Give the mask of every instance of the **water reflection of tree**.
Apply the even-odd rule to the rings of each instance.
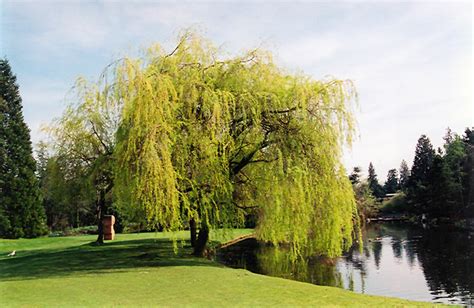
[[[373,244],[371,245],[373,253],[374,259],[375,264],[377,269],[381,268],[380,267],[381,255],[383,246],[381,241],[376,241],[371,243]]]
[[[399,238],[392,238],[391,241],[391,243],[393,254],[396,259],[401,261],[402,257],[402,240]]]
[[[413,241],[414,240],[406,239],[403,244],[403,248],[405,252],[405,254],[409,267],[412,268],[414,267],[416,259],[416,253]]]
[[[359,271],[365,276],[367,272],[366,258],[370,258],[370,251],[366,245],[363,249],[362,254],[357,247],[353,247],[345,254],[344,258],[346,265],[347,266],[351,267]]]
[[[348,270],[348,274],[347,281],[348,279],[348,284],[347,288],[352,291],[354,291],[354,271],[358,271],[359,273],[361,293],[365,293],[365,281],[367,274],[367,267],[366,260],[370,258],[371,255],[370,250],[367,245],[364,245],[361,252],[359,247],[353,246],[344,256],[344,260],[346,267]]]
[[[380,267],[381,258],[383,245],[381,241],[385,233],[385,231],[382,224],[371,224],[364,230],[363,234],[365,246],[364,248],[367,248],[367,259],[371,256],[368,252],[371,249],[374,260],[376,268],[379,269]]]
[[[418,259],[423,269],[427,282],[432,293],[436,299],[439,289],[450,295],[462,298],[467,302],[470,297],[472,303],[474,291],[474,240],[468,232],[449,232],[443,229],[426,231],[418,241],[418,245],[416,250]]]
[[[303,259],[299,259],[294,262],[290,259],[290,255],[287,250],[288,249],[269,246],[261,246],[257,254],[257,259],[262,272],[267,275],[291,279],[308,282],[319,285],[331,286],[343,288],[341,274],[337,271],[335,260],[321,257],[312,257]]]

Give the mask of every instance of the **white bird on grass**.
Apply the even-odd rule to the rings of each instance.
[[[16,250],[13,251],[9,254],[8,255],[9,257],[14,256],[15,256],[16,252]]]

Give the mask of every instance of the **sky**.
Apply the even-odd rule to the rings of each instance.
[[[138,56],[140,50],[157,42],[172,50],[181,31],[190,27],[202,33],[227,52],[234,54],[258,47],[272,51],[278,64],[291,72],[302,72],[316,79],[351,79],[357,88],[359,99],[355,111],[358,124],[357,137],[351,149],[345,148],[344,162],[348,172],[355,166],[361,166],[366,177],[369,161],[374,164],[379,180],[383,182],[389,169],[399,168],[402,158],[412,165],[416,143],[421,134],[427,134],[436,148],[440,146],[447,127],[461,134],[465,128],[474,126],[472,5],[470,1],[403,2],[385,1],[337,1],[325,2],[303,1],[292,2],[276,1],[46,1],[12,1],[0,0],[0,56],[8,59],[17,78],[23,102],[25,120],[30,127],[33,144],[45,138],[41,126],[60,116],[69,101],[68,93],[77,77],[82,76],[92,81],[97,80],[104,67],[115,59],[127,55]]]

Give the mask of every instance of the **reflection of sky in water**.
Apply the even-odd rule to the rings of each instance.
[[[354,251],[349,261],[347,258],[342,258],[338,261],[336,266],[342,277],[344,288],[352,290],[356,292],[361,293],[402,298],[419,301],[431,301],[447,303],[461,302],[461,298],[454,298],[441,290],[433,292],[429,289],[422,267],[415,254],[410,254],[406,248],[413,244],[406,240],[396,240],[387,236],[367,243],[365,251],[361,253]],[[374,246],[378,246],[377,252],[374,253]]]

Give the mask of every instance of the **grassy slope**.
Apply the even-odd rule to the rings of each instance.
[[[289,306],[348,306],[416,306],[431,305],[389,298],[361,295],[335,288],[323,287],[277,278],[254,274],[247,271],[226,268],[212,261],[189,256],[190,250],[187,246],[180,247],[177,254],[173,254],[173,246],[167,235],[160,233],[147,233],[145,234],[118,234],[117,239],[100,247],[89,245],[95,238],[91,236],[10,240],[0,240],[0,305],[5,306],[111,306],[121,305],[140,306],[181,306],[185,305],[202,306]],[[250,232],[247,230],[238,230],[229,235],[213,234],[213,239],[219,241]],[[17,257],[6,257],[6,253],[17,249]],[[178,237],[184,237],[186,233],[180,233]]]

